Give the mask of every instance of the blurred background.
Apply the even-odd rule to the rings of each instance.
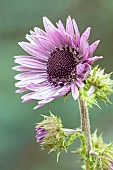
[[[48,155],[47,151],[41,151],[39,144],[36,143],[35,134],[35,123],[41,120],[40,114],[44,114],[48,115],[49,110],[53,113],[61,117],[64,125],[64,127],[73,128],[80,126],[80,120],[78,107],[78,103],[73,100],[70,94],[65,103],[63,97],[59,98],[52,102],[37,110],[31,109],[36,105],[36,101],[22,104],[21,98],[21,94],[15,94],[14,82],[15,83],[14,77],[17,73],[11,69],[15,65],[13,55],[27,54],[16,44],[20,41],[25,41],[25,35],[36,26],[43,28],[42,21],[42,17],[46,16],[55,24],[60,18],[65,25],[66,16],[70,15],[76,19],[81,33],[89,26],[92,27],[91,35],[89,42],[91,43],[99,38],[101,42],[94,55],[103,55],[104,59],[96,63],[100,64],[101,67],[105,67],[107,72],[113,71],[113,0],[49,0],[0,0],[0,170],[55,170],[59,169],[72,170],[80,170],[81,161],[79,161],[79,156],[71,153],[67,154],[64,153],[60,155],[59,163],[56,162],[56,154],[52,153]],[[103,136],[105,141],[108,142],[113,139],[113,105],[109,104],[107,106],[103,103],[99,103],[102,109],[95,107],[90,111],[91,128],[92,134],[97,127],[98,131],[98,134],[104,132]],[[110,98],[111,102],[113,102],[113,94]],[[70,150],[75,147],[73,145]]]

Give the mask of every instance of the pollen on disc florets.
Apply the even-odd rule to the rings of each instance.
[[[51,54],[48,60],[47,65],[48,81],[52,84],[56,86],[58,86],[58,85],[62,87],[63,86],[66,84],[68,84],[75,80],[77,78],[76,69],[77,63],[78,65],[81,61],[81,56],[80,58],[79,53],[76,49],[66,46],[68,47],[63,47],[62,49],[56,48]]]

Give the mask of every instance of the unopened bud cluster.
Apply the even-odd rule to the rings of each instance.
[[[36,131],[37,135],[36,133],[37,142],[40,142],[42,149],[47,149],[50,151],[48,152],[56,151],[57,153],[57,159],[58,157],[63,150],[66,150],[67,147],[65,137],[66,139],[66,136],[63,130],[62,129],[62,123],[60,118],[58,118],[52,114],[49,116],[43,116],[44,118],[44,120],[36,125]]]
[[[109,74],[104,74],[104,68],[103,70],[101,69],[97,66],[96,67],[92,69],[87,79],[86,79],[84,88],[81,89],[80,92],[81,97],[85,102],[86,100],[87,106],[92,107],[93,104],[98,105],[97,99],[99,99],[105,102],[110,102],[108,98],[108,97],[112,92],[113,94],[113,80],[111,80],[110,75],[111,77],[111,73]]]
[[[81,148],[77,151],[81,154],[84,161],[87,160],[88,160],[89,169],[92,170],[113,170],[113,143],[107,144],[103,142],[102,136],[101,134],[98,138],[97,135],[97,131],[95,131],[95,132],[92,136],[92,142],[93,148],[96,153],[98,153],[98,155],[97,156],[91,155],[87,156],[89,155],[85,154],[86,152],[86,142],[83,142]],[[85,165],[84,166],[83,164],[82,169],[85,169]]]

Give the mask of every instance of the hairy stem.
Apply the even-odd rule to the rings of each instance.
[[[79,105],[81,117],[81,128],[84,133],[85,131],[87,143],[87,154],[89,158],[90,153],[94,153],[92,151],[92,143],[91,139],[90,126],[89,115],[88,110],[86,104],[86,102],[81,99],[79,99]],[[89,170],[88,163],[87,161],[86,164],[86,170]]]

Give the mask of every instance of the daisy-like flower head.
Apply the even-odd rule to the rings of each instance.
[[[28,91],[28,94],[22,96],[23,102],[27,102],[35,99],[39,101],[37,106],[35,108],[40,107],[58,97],[66,95],[67,93],[71,91],[72,95],[75,100],[79,97],[79,91],[78,89],[84,86],[83,82],[87,77],[91,69],[90,65],[94,62],[103,56],[99,56],[91,57],[93,53],[99,44],[99,40],[90,45],[88,44],[88,40],[90,33],[90,27],[88,27],[84,33],[80,37],[80,34],[75,20],[68,17],[66,24],[66,30],[60,20],[59,20],[56,27],[50,22],[48,18],[44,17],[43,22],[45,28],[45,32],[39,28],[35,27],[33,31],[29,32],[32,34],[26,35],[26,39],[31,43],[25,42],[20,42],[19,44],[26,52],[31,54],[26,56],[15,56],[15,62],[21,65],[14,67],[15,70],[23,72],[23,73],[16,75],[14,79],[21,80],[15,84],[19,88],[16,93],[20,93]]]

